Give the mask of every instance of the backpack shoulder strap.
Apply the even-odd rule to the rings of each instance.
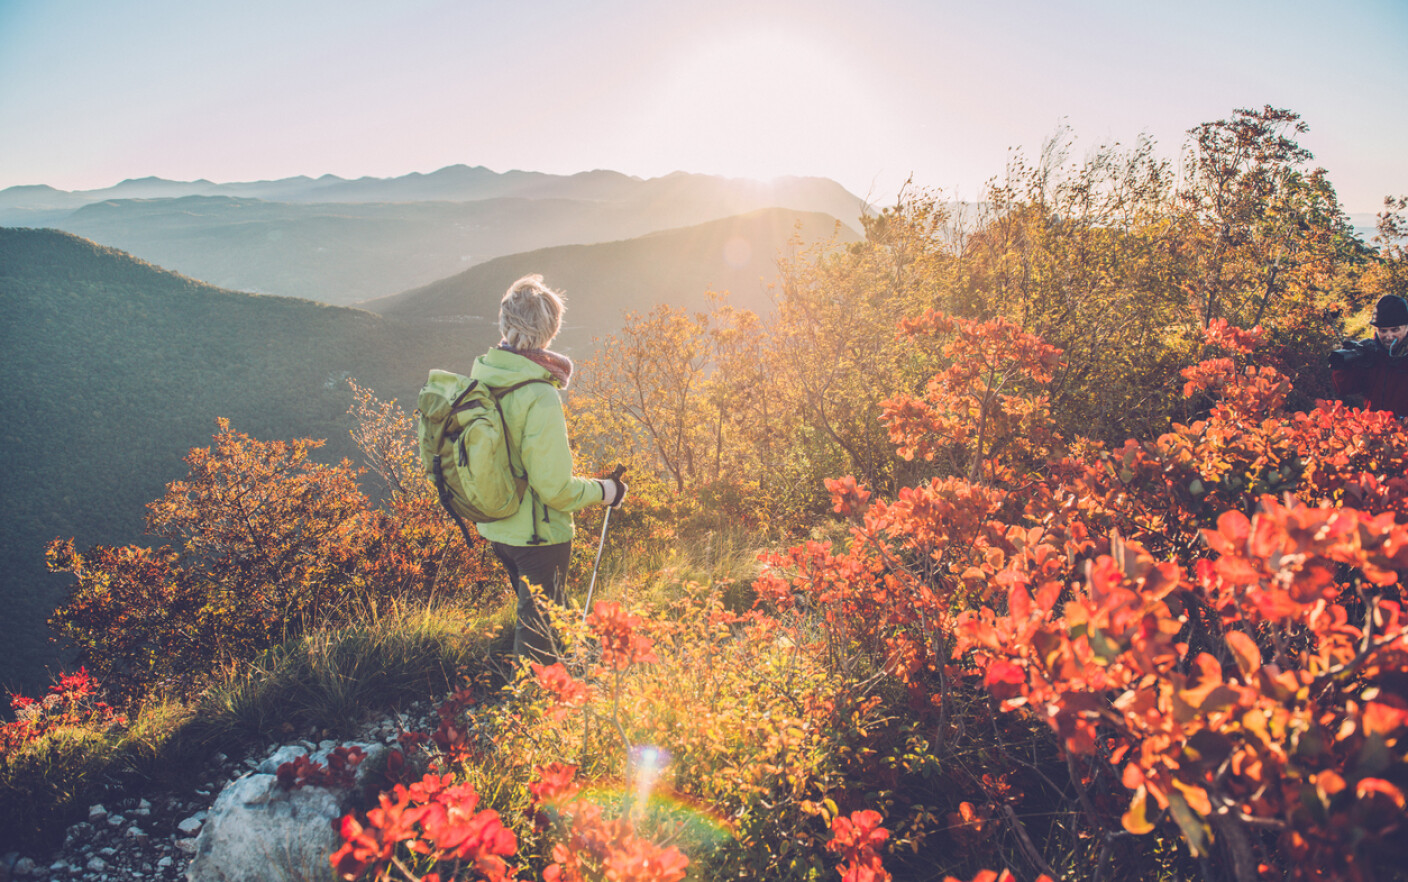
[[[503,413],[501,399],[522,387],[534,384],[554,385],[545,378],[531,378],[503,387],[488,387],[499,413],[500,421],[503,426],[508,449],[510,470],[519,479],[527,483],[527,472],[521,461],[521,455],[512,439],[508,422]],[[540,504],[535,489],[528,485],[527,490],[531,507],[530,518],[533,532],[528,544],[535,546],[545,541],[539,536],[538,527],[537,509]],[[547,508],[543,507],[543,520],[547,520]],[[514,470],[514,458],[518,459],[517,471]]]
[[[500,399],[514,391],[525,386],[533,384],[543,384],[553,386],[549,380],[542,378],[531,378],[503,387],[488,387],[495,398]]]

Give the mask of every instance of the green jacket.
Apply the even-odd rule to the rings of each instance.
[[[552,385],[530,384],[505,395],[500,401],[511,450],[517,453],[528,476],[529,489],[518,512],[506,519],[475,525],[485,540],[516,546],[529,546],[534,532],[534,520],[543,545],[571,541],[574,531],[572,512],[592,504],[604,503],[603,486],[596,480],[573,475],[573,463],[562,405],[555,387],[559,385],[547,369],[518,354],[494,348],[476,359],[469,376],[493,387],[504,387],[533,377],[548,380]]]

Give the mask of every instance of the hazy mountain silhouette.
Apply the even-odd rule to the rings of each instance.
[[[347,304],[423,285],[495,257],[559,245],[614,241],[772,207],[828,214],[854,226],[864,207],[861,199],[823,178],[783,178],[768,183],[682,173],[644,180],[605,170],[566,176],[520,171],[502,173],[459,164],[428,174],[348,180],[332,176],[225,184],[138,179],[100,190],[67,192],[47,187],[13,187],[0,192],[0,225],[56,227],[126,251],[142,259],[222,287]]]

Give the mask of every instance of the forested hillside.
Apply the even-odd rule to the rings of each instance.
[[[570,302],[564,344],[586,354],[583,342],[617,331],[625,311],[645,312],[662,302],[687,311],[708,309],[707,292],[730,292],[734,305],[764,313],[772,310],[770,285],[778,279],[778,262],[817,242],[843,244],[857,240],[857,233],[828,215],[767,209],[691,227],[663,231],[629,240],[549,248],[493,259],[456,275],[407,292],[357,304],[382,315],[410,320],[466,322],[471,303],[481,312],[492,308],[510,283],[528,272],[538,272],[564,287]]]
[[[146,504],[184,470],[180,460],[189,448],[208,442],[221,415],[241,430],[260,437],[310,436],[329,439],[324,459],[351,454],[346,413],[351,397],[343,379],[353,375],[388,396],[409,400],[423,381],[428,365],[466,363],[496,336],[488,327],[407,327],[363,311],[324,306],[303,300],[243,294],[210,287],[62,232],[0,229],[0,360],[6,380],[0,392],[4,481],[0,525],[0,600],[10,612],[8,638],[0,649],[0,682],[42,677],[42,664],[55,658],[45,621],[62,595],[62,580],[44,574],[43,548],[53,538],[77,536],[83,543],[132,541],[140,534]]]

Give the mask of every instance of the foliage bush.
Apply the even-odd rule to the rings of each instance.
[[[467,548],[457,531],[449,527],[426,483],[413,473],[409,418],[357,387],[358,440],[390,492],[385,506],[374,507],[357,484],[358,471],[347,462],[324,466],[309,457],[320,441],[262,442],[235,431],[222,419],[211,447],[190,451],[188,478],[168,485],[166,496],[149,506],[148,531],[175,544],[158,547],[98,547],[80,554],[71,541],[56,541],[47,549],[51,569],[73,575],[78,583],[68,602],[55,613],[51,625],[76,645],[80,660],[94,668],[112,693],[134,697],[156,689],[180,694],[194,691],[211,671],[295,639],[320,625],[371,619],[406,602],[423,603],[439,595],[475,600],[490,582],[489,562],[483,548]]]

